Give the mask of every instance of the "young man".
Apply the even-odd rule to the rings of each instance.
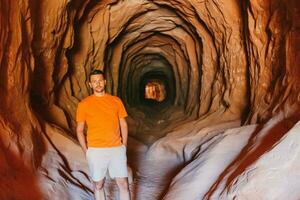
[[[128,184],[127,162],[126,151],[128,132],[127,124],[125,118],[127,114],[122,102],[118,97],[110,95],[105,92],[105,88],[106,82],[103,71],[99,70],[93,70],[89,76],[89,85],[93,90],[93,94],[82,100],[78,105],[76,118],[77,124],[77,136],[80,144],[86,156],[93,182],[94,180],[95,190],[95,196],[96,200],[104,200],[105,196],[103,187],[106,173],[108,171],[111,177],[115,179],[119,189],[120,200],[129,200],[130,196]],[[87,126],[87,141],[84,132],[85,126]]]

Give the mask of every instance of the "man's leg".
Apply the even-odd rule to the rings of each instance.
[[[122,200],[130,200],[130,193],[129,188],[128,179],[127,177],[125,178],[115,178],[119,189],[119,199]]]
[[[95,200],[105,200],[104,184],[104,179],[101,180],[97,182],[94,182],[94,188],[95,188],[94,190]]]

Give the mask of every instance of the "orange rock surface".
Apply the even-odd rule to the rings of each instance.
[[[225,128],[231,128],[242,125],[264,123],[280,113],[287,118],[294,117],[289,123],[295,124],[298,119],[300,96],[300,7],[296,0],[205,1],[189,0],[148,0],[125,1],[113,0],[98,1],[90,0],[30,0],[0,0],[0,95],[0,170],[1,174],[0,187],[0,199],[34,199],[49,198],[54,191],[63,198],[75,198],[88,199],[92,194],[92,186],[88,176],[88,169],[76,138],[75,129],[75,113],[78,102],[91,93],[88,83],[88,74],[92,68],[104,69],[107,79],[107,91],[114,95],[118,95],[123,101],[129,114],[128,120],[132,146],[129,152],[129,161],[137,172],[144,161],[147,148],[164,149],[173,156],[184,147],[176,142],[181,141],[188,145],[193,134],[208,127],[217,127],[221,124],[235,123]],[[157,92],[150,96],[160,102],[154,105],[144,102],[146,80],[163,80],[165,89],[159,89],[165,98],[162,102]],[[138,197],[140,193],[133,183],[132,192]],[[164,191],[159,191],[155,197],[159,199]],[[110,189],[111,198],[115,195],[115,189]],[[31,185],[30,191],[25,189],[22,185]],[[166,177],[165,185],[170,184],[170,177]]]

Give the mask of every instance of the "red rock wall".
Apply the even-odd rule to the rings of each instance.
[[[0,9],[0,59],[1,63],[0,74],[0,91],[1,95],[0,108],[1,156],[9,165],[1,165],[1,171],[10,167],[10,160],[2,157],[12,154],[22,159],[29,170],[38,166],[46,149],[42,136],[46,122],[60,127],[74,138],[75,117],[76,104],[90,92],[87,83],[87,75],[92,67],[105,68],[108,78],[108,91],[122,97],[131,115],[131,134],[134,135],[154,128],[145,124],[161,123],[160,129],[176,123],[181,124],[188,120],[206,120],[205,125],[239,119],[251,123],[265,121],[281,110],[297,110],[300,99],[299,90],[300,73],[299,68],[299,7],[296,0],[284,1],[233,1],[164,1],[160,0],[146,1],[78,1],[54,0],[43,1],[27,0],[19,1],[1,0]],[[176,84],[174,90],[174,98],[164,114],[155,121],[139,121],[148,114],[135,107],[134,90],[138,87],[134,81],[141,79],[140,74],[148,73],[150,69],[155,69],[167,74]],[[156,135],[149,139],[148,134],[144,137],[136,135],[135,137],[150,143],[162,135]],[[156,68],[145,68],[150,64]]]

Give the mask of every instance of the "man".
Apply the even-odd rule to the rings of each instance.
[[[107,170],[112,178],[115,178],[117,184],[119,189],[120,200],[129,200],[130,196],[128,184],[127,159],[126,152],[128,133],[128,128],[125,118],[127,114],[122,102],[118,97],[110,95],[105,92],[106,81],[103,71],[99,70],[93,70],[89,76],[89,86],[93,89],[93,94],[82,100],[78,105],[76,117],[77,125],[77,136],[80,144],[86,156],[90,171],[92,180],[94,181],[95,189],[95,196],[96,200],[104,200],[105,196],[103,187]],[[87,141],[84,132],[86,125],[87,127]]]

